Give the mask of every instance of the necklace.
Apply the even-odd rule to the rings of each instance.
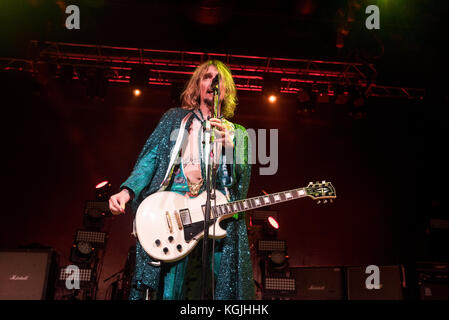
[[[192,183],[186,176],[187,180],[187,181],[190,192],[193,196],[197,196],[201,188],[203,183],[203,179],[202,178],[196,183]]]

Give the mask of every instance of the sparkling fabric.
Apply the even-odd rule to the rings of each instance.
[[[156,128],[146,142],[128,179],[120,187],[133,190],[134,196],[131,205],[134,215],[140,203],[149,195],[160,190],[166,171],[170,172],[169,181],[175,180],[179,183],[172,183],[170,188],[179,188],[182,184],[180,172],[176,171],[176,165],[168,169],[175,139],[169,139],[172,132],[180,127],[182,119],[191,112],[192,114],[185,127],[189,128],[192,120],[196,116],[193,112],[178,108],[174,108],[169,110],[164,114]],[[221,224],[226,229],[228,236],[215,242],[214,268],[215,282],[215,299],[222,300],[247,299],[254,299],[254,286],[250,253],[244,214],[240,212],[235,219],[228,219]],[[196,272],[188,272],[195,269],[195,263],[187,263],[200,255],[199,250],[202,246],[200,242],[188,257],[172,264],[153,265],[151,259],[143,249],[137,239],[136,250],[136,265],[129,298],[133,300],[144,299],[148,288],[153,293],[151,298],[172,299],[196,298],[196,288],[187,293],[188,287],[193,288],[192,284],[198,284],[200,280],[193,277]],[[234,146],[233,159],[224,159],[218,169],[216,185],[218,190],[222,190],[231,201],[246,198],[249,185],[251,167],[248,158],[250,145],[247,132],[242,126],[228,122],[234,129]],[[201,166],[202,176],[205,177],[205,166],[202,158]],[[204,191],[206,185],[202,185],[200,193]],[[175,190],[181,192],[184,190]]]

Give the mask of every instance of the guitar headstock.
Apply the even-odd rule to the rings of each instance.
[[[305,189],[307,195],[313,199],[318,201],[319,204],[323,199],[323,203],[327,203],[328,198],[331,203],[332,199],[336,198],[336,193],[335,189],[332,185],[331,182],[321,181],[323,182],[314,182],[316,183],[310,182],[308,185]]]

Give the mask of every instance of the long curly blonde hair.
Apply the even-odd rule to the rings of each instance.
[[[225,93],[221,108],[221,114],[227,119],[232,118],[237,104],[237,91],[230,69],[222,62],[218,60],[208,60],[196,68],[192,76],[188,82],[185,89],[181,95],[181,105],[183,109],[192,110],[200,107],[200,83],[209,66],[213,65],[217,68],[220,78],[224,80],[225,88]]]

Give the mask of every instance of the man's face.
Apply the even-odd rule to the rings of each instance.
[[[214,65],[210,65],[207,70],[202,79],[201,78],[200,93],[201,101],[205,103],[208,107],[213,107],[213,91],[210,87],[211,83],[214,78],[218,73],[217,69]],[[225,89],[223,81],[220,81],[220,104],[223,99],[225,94]]]

